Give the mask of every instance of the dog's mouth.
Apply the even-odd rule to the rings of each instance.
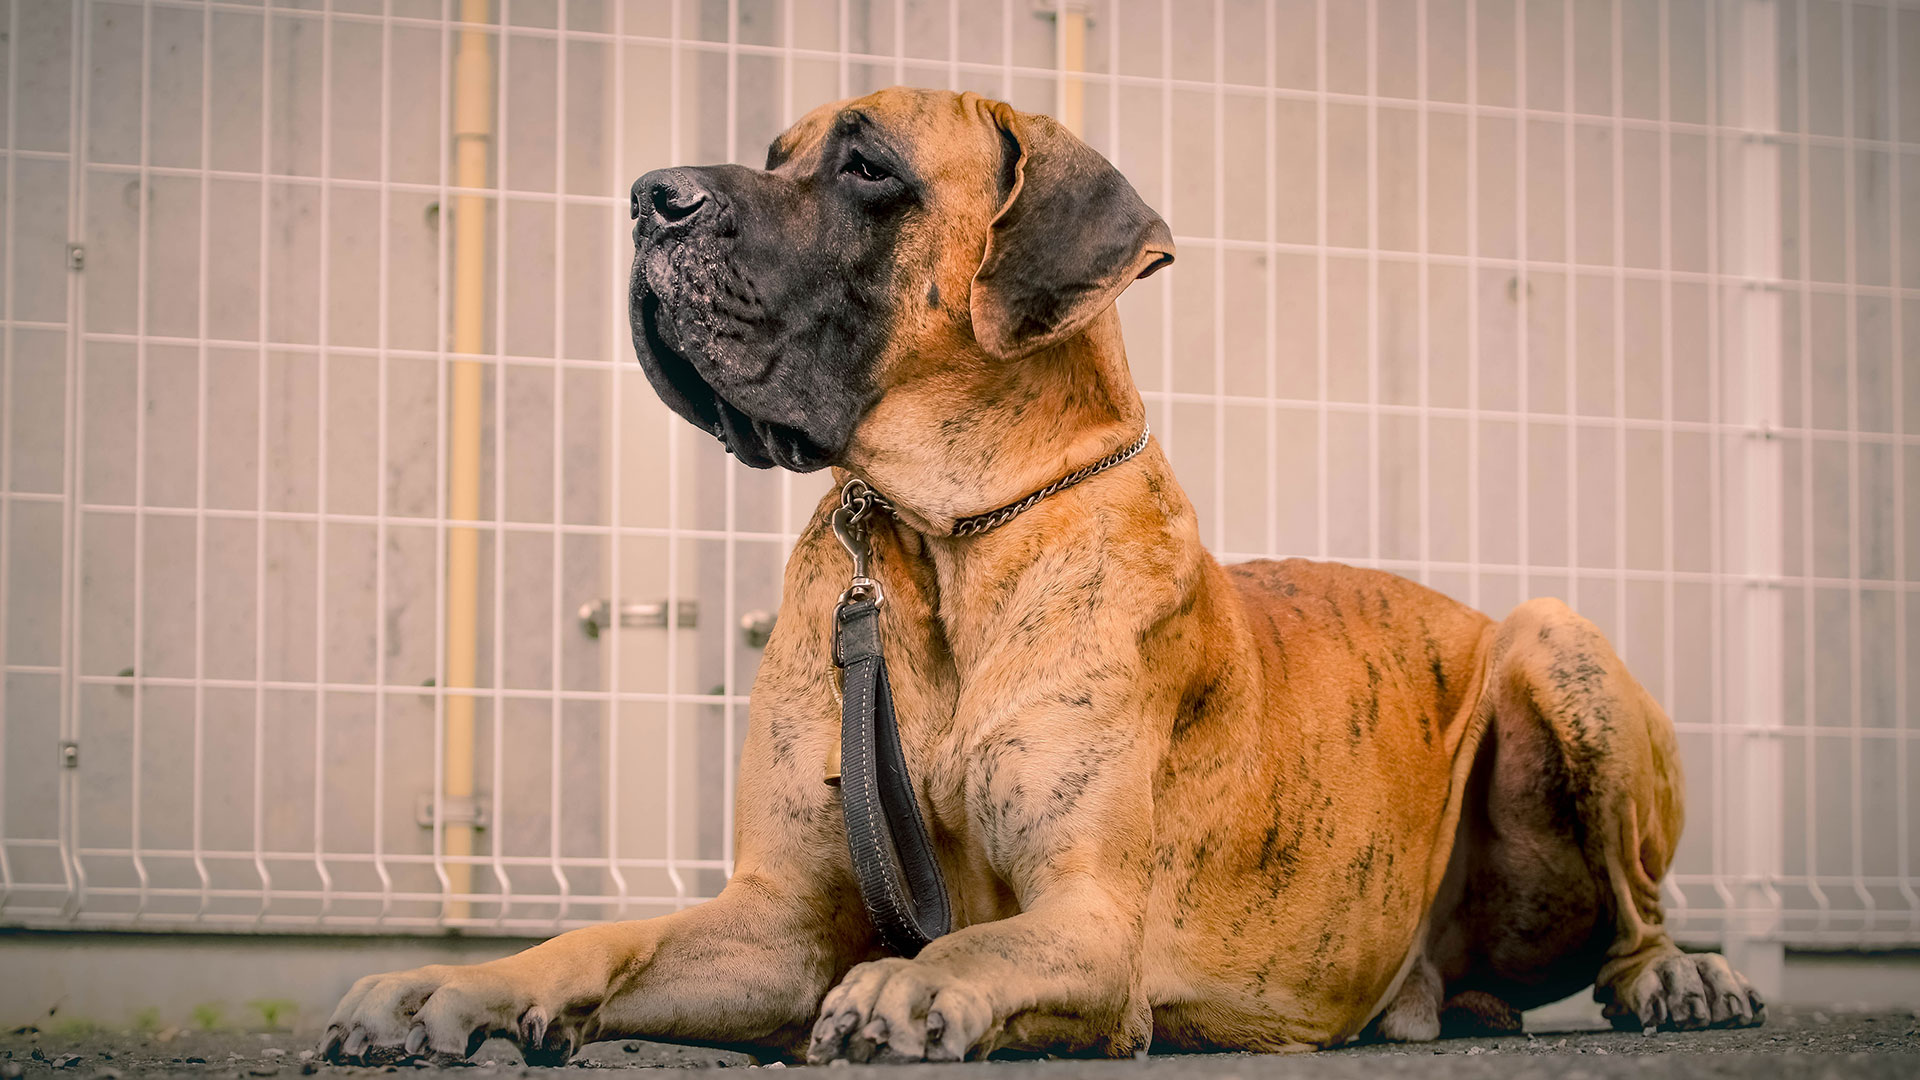
[[[643,365],[667,404],[695,425],[715,436],[736,458],[753,468],[781,467],[798,472],[814,471],[831,463],[832,454],[796,428],[753,418],[730,402],[700,374],[694,362],[686,355],[670,319],[661,319],[661,298],[649,289],[640,293],[637,307]]]

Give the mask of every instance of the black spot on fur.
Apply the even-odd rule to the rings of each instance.
[[[1284,885],[1298,867],[1300,846],[1304,836],[1304,820],[1296,817],[1291,829],[1283,829],[1276,808],[1276,815],[1264,834],[1258,868],[1268,874],[1271,894],[1276,898]]]
[[[1221,688],[1217,674],[1191,690],[1177,712],[1172,731],[1172,739],[1177,741],[1186,737],[1194,727],[1207,719],[1216,703],[1216,697]]]
[[[1376,843],[1370,838],[1365,847],[1350,860],[1346,872],[1346,878],[1356,893],[1364,893],[1370,882],[1376,856]]]

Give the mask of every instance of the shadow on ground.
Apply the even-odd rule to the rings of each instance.
[[[1004,1080],[1137,1080],[1190,1077],[1206,1080],[1265,1080],[1269,1078],[1343,1078],[1386,1075],[1468,1080],[1481,1077],[1598,1080],[1622,1077],[1703,1077],[1909,1078],[1920,1075],[1920,1018],[1914,1013],[1774,1008],[1765,1028],[1645,1035],[1548,1024],[1523,1036],[1461,1039],[1414,1045],[1369,1044],[1305,1055],[1161,1055],[1130,1061],[997,1061],[985,1065],[838,1067],[827,1071],[884,1074],[890,1080],[911,1080],[933,1072],[988,1071]],[[165,1076],[201,1080],[295,1080],[306,1075],[343,1080],[401,1074],[421,1080],[488,1080],[559,1077],[588,1069],[650,1068],[779,1070],[738,1053],[629,1041],[593,1043],[566,1070],[528,1068],[511,1045],[498,1041],[484,1044],[473,1064],[436,1065],[416,1059],[378,1067],[337,1067],[314,1060],[310,1041],[286,1033],[122,1032],[55,1033],[25,1029],[0,1037],[0,1080],[156,1080]]]

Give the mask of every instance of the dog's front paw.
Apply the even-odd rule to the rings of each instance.
[[[1684,954],[1672,953],[1645,965],[1608,1003],[1604,1011],[1616,1028],[1630,1030],[1688,1030],[1712,1027],[1755,1027],[1765,1022],[1765,1006],[1762,997],[1719,953]]]
[[[996,1027],[989,998],[974,987],[923,961],[889,958],[857,965],[824,999],[808,1050],[809,1063],[820,1064],[843,1058],[855,1061],[962,1061],[983,1044]]]
[[[380,1054],[414,1056],[428,1052],[464,1058],[470,1056],[489,1036],[503,1036],[518,1043],[529,1064],[564,1064],[582,1043],[577,1025],[556,1021],[557,1008],[534,1001],[522,986],[483,965],[468,967],[435,965],[406,971],[365,977],[356,982],[335,1009],[320,1045],[321,1056],[333,1062],[368,1063]]]

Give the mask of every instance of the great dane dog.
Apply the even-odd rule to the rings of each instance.
[[[816,109],[772,143],[765,170],[728,166],[658,170],[635,183],[631,323],[639,359],[665,403],[748,463],[860,479],[893,505],[871,521],[869,573],[886,590],[879,620],[912,788],[951,903],[953,928],[910,957],[886,948],[857,885],[840,790],[822,780],[842,736],[833,618],[854,567],[830,526],[841,497],[824,499],[787,563],[780,618],[755,681],[738,788],[735,872],[716,899],[668,915],[577,930],[501,960],[365,977],[332,1015],[323,1051],[351,1060],[386,1046],[464,1055],[493,1033],[549,1056],[615,1036],[738,1046],[804,1060],[960,1060],[1004,1050],[1122,1056],[1149,1048],[1285,1050],[1519,1028],[1518,1012],[1589,986],[1620,1027],[1686,1028],[1760,1023],[1762,1000],[1721,955],[1682,953],[1665,930],[1659,887],[1682,830],[1683,781],[1671,723],[1594,626],[1554,599],[1531,600],[1498,621],[1387,572],[1296,560],[1221,566],[1201,547],[1194,510],[1145,424],[1114,304],[1122,289],[1173,260],[1171,232],[1112,165],[1053,120],[970,94],[894,89]],[[992,527],[956,536],[956,525],[1001,507]]]

